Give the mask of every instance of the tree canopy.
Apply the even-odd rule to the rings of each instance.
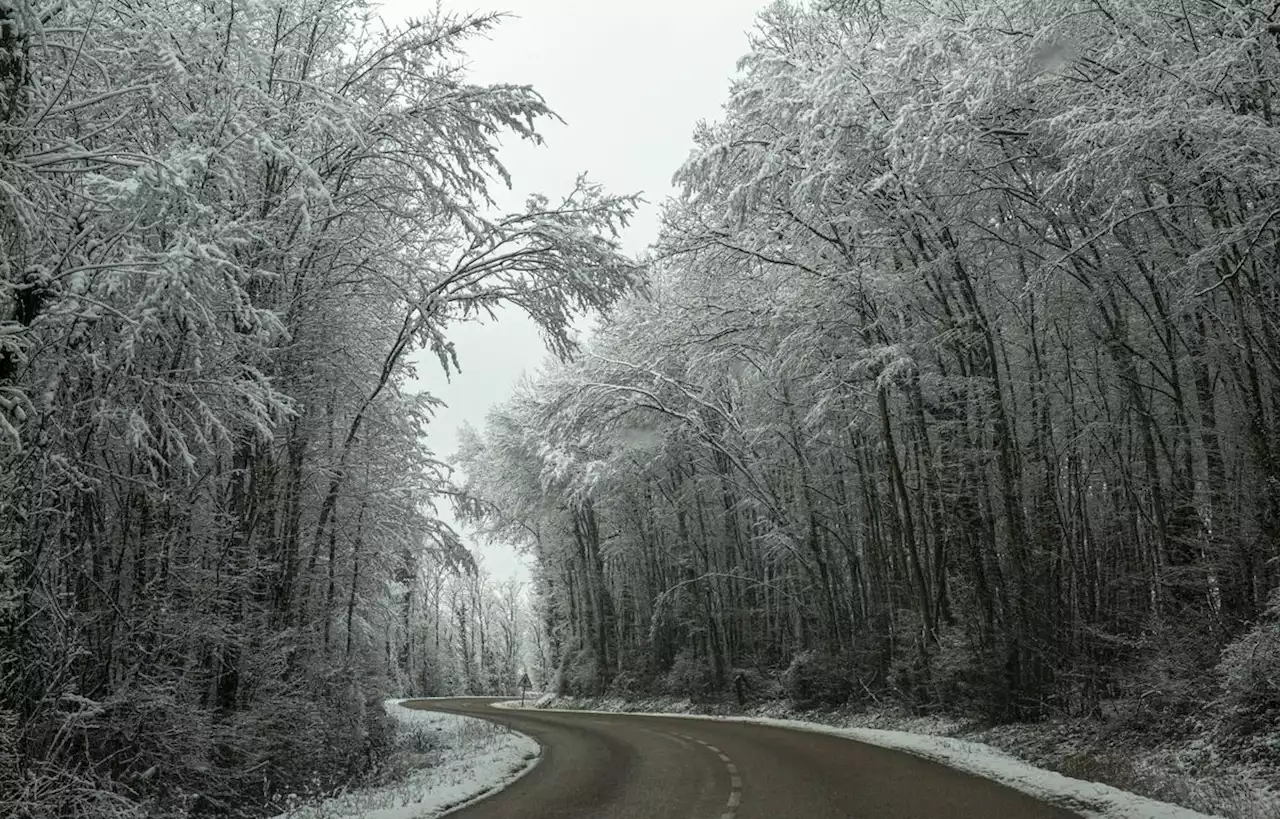
[[[0,646],[0,757],[0,798],[24,816],[247,815],[267,810],[280,795],[350,781],[376,763],[378,700],[413,674],[410,626],[400,613],[420,609],[427,577],[470,568],[471,556],[431,507],[447,480],[423,435],[437,401],[409,390],[412,351],[431,350],[447,372],[458,367],[449,328],[509,305],[530,315],[560,354],[573,347],[567,328],[577,311],[605,308],[638,281],[615,238],[636,204],[583,179],[562,197],[533,196],[518,212],[501,213],[491,194],[510,179],[497,154],[500,139],[534,140],[552,111],[529,86],[472,84],[460,62],[466,43],[497,25],[500,16],[433,14],[390,27],[362,0],[115,2],[0,2]]]
[[[1280,468],[1275,451],[1280,350],[1275,195],[1280,161],[1273,107],[1278,34],[1269,2],[913,2],[775,4],[763,13],[722,119],[699,127],[652,261],[651,290],[616,307],[577,362],[553,367],[489,420],[489,432],[462,454],[472,493],[493,503],[486,520],[537,546],[561,652],[562,687],[572,691],[720,691],[734,674],[775,671],[801,702],[896,699],[921,708],[976,709],[999,721],[1095,712],[1119,700],[1150,720],[1182,713],[1212,674],[1268,673],[1228,647],[1262,616],[1277,579]]]

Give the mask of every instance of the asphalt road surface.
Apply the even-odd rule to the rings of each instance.
[[[498,721],[535,738],[542,746],[542,759],[532,771],[500,792],[451,815],[457,819],[1080,819],[1076,814],[1040,802],[1002,785],[906,754],[827,735],[752,724],[615,714],[604,715],[557,711],[521,711],[492,709],[490,699],[413,701],[406,706],[468,715]]]

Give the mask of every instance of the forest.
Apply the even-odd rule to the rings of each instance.
[[[1280,717],[1280,282],[1279,133],[1280,5],[1249,0],[927,1],[776,4],[762,14],[721,120],[700,126],[651,255],[645,292],[624,297],[600,323],[583,356],[547,367],[470,434],[459,458],[476,520],[492,538],[522,542],[537,558],[542,610],[561,694],[786,697],[803,706],[903,704],[919,713],[970,712],[997,724],[1057,717],[1112,717],[1159,732],[1200,731],[1210,722],[1256,759],[1277,763],[1274,738]]]
[[[407,389],[422,351],[448,374],[459,366],[447,329],[501,309],[522,311],[538,323],[553,350],[567,352],[571,317],[606,307],[640,280],[613,237],[637,204],[582,179],[576,188],[502,214],[490,194],[510,181],[497,153],[499,140],[534,140],[553,115],[540,94],[522,85],[473,85],[463,69],[462,50],[501,18],[434,14],[391,27],[361,0],[58,0],[0,0],[0,815],[25,819],[271,815],[284,795],[325,792],[375,773],[386,742],[381,700],[391,694],[491,689],[497,668],[515,674],[520,589],[503,589],[476,572],[471,555],[433,509],[449,490],[447,471],[424,436],[437,399]]]
[[[1280,762],[1280,190],[1280,3],[1258,0],[778,0],[759,16],[721,115],[698,126],[655,245],[638,261],[624,255],[618,235],[644,202],[588,180],[503,210],[501,145],[532,140],[556,115],[533,87],[472,83],[464,57],[503,17],[433,12],[391,25],[365,0],[0,0],[0,814],[29,818],[269,817],[292,795],[322,795],[378,776],[388,742],[384,697],[504,692],[526,667],[538,686],[565,694],[788,701],[802,708],[898,704],[917,713],[968,713],[996,725],[1059,718],[1116,718],[1157,733],[1215,730],[1244,758]],[[420,366],[456,376],[462,366],[450,330],[512,312],[534,320],[553,355],[511,398],[464,431],[457,455],[432,451],[430,425],[440,399],[411,387]],[[518,546],[534,559],[532,586],[490,578],[442,512],[448,504],[485,540]]]

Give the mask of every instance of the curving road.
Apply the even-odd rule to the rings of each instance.
[[[503,791],[450,815],[462,819],[1076,819],[1076,815],[997,784],[913,756],[827,735],[751,724],[615,714],[604,715],[557,711],[513,711],[492,709],[492,699],[414,701],[406,706],[464,714],[504,723],[535,738],[543,747],[543,759],[532,771]]]

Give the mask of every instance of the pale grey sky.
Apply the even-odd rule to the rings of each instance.
[[[504,21],[489,40],[475,40],[469,51],[474,81],[532,84],[566,123],[544,125],[545,146],[511,143],[500,155],[513,176],[513,190],[498,201],[513,207],[530,192],[565,193],[581,171],[615,192],[642,192],[649,201],[624,238],[627,251],[636,255],[656,238],[659,203],[671,193],[670,178],[689,152],[694,125],[701,119],[717,119],[755,15],[769,0],[497,0],[491,5],[482,1],[444,0],[445,9],[457,11],[509,11],[515,16]],[[449,403],[432,424],[428,445],[445,460],[456,449],[457,429],[466,421],[480,428],[490,407],[506,399],[522,373],[535,371],[546,355],[537,332],[525,316],[508,313],[497,323],[460,326],[450,334],[457,345],[463,371],[448,384],[432,360],[420,363],[421,386]],[[479,547],[485,567],[497,577],[528,577],[523,561],[509,546]],[[433,4],[395,0],[384,5],[384,16],[397,19],[429,11]]]

